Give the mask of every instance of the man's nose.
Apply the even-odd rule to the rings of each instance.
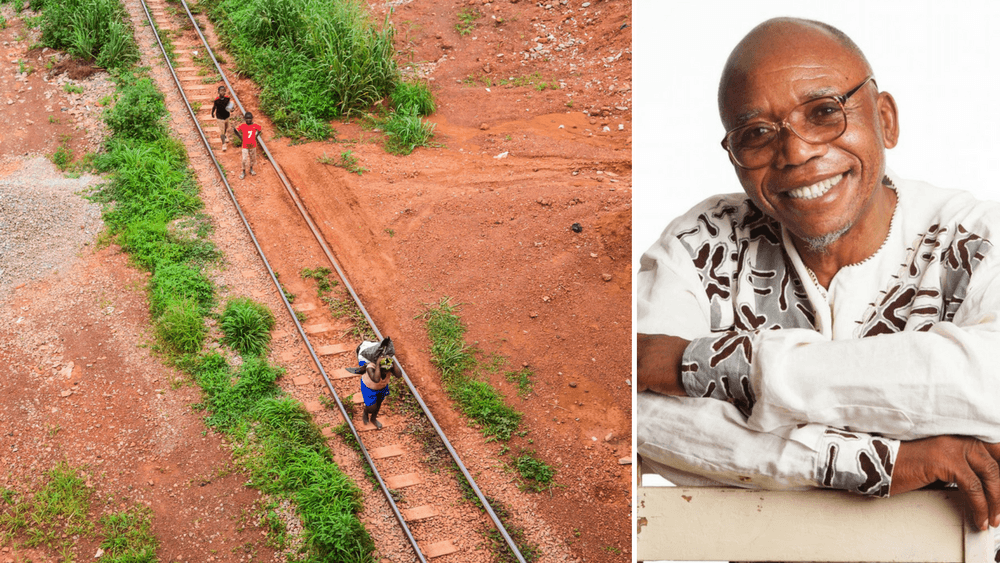
[[[782,123],[778,138],[775,142],[779,144],[775,158],[774,165],[779,168],[802,165],[815,157],[824,155],[828,149],[828,143],[811,143],[805,140],[787,123]]]

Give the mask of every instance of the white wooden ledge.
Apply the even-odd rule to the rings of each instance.
[[[974,563],[993,562],[992,533],[978,531],[964,515],[962,494],[956,490],[917,491],[886,499],[868,498],[843,492],[819,490],[804,492],[761,491],[729,488],[637,487],[637,560],[820,561],[838,562],[891,561]]]

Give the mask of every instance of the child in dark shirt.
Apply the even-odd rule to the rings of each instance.
[[[214,100],[211,115],[218,120],[221,133],[222,150],[226,151],[227,147],[226,142],[229,123],[230,112],[234,109],[232,100],[227,94],[225,86],[218,86],[218,97]]]

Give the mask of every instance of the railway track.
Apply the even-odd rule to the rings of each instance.
[[[525,559],[498,516],[453,447],[400,364],[403,382],[457,466],[460,474],[453,474],[456,482],[444,488],[455,492],[451,500],[442,500],[439,493],[442,472],[435,472],[426,464],[401,464],[396,461],[405,454],[403,416],[381,418],[385,428],[376,432],[373,425],[355,425],[341,397],[351,397],[354,404],[361,403],[357,376],[342,368],[353,363],[356,341],[344,338],[344,324],[329,318],[321,297],[302,295],[294,304],[289,300],[271,261],[278,260],[287,268],[290,262],[288,253],[281,250],[279,242],[259,240],[239,200],[245,197],[264,199],[296,213],[298,225],[289,225],[289,230],[298,229],[297,239],[302,246],[310,244],[315,247],[299,252],[305,261],[317,259],[337,274],[342,285],[379,340],[383,337],[338,263],[330,246],[311,217],[307,208],[262,139],[260,143],[263,154],[258,161],[260,184],[279,183],[285,191],[264,193],[259,189],[232,189],[226,174],[239,169],[239,151],[222,152],[217,125],[204,123],[219,82],[205,79],[217,74],[226,85],[241,115],[245,109],[184,0],[179,0],[183,12],[161,0],[141,0],[144,12],[151,25],[164,58],[185,105],[214,164],[295,328],[296,334],[276,335],[301,340],[322,382],[307,374],[292,378],[295,386],[321,385],[332,398],[393,513],[400,528],[412,546],[416,561],[468,561],[470,546],[477,546],[482,539],[467,537],[478,533],[464,521],[427,526],[436,519],[448,520],[441,515],[445,505],[460,501],[461,485],[456,480],[465,478],[514,558],[523,563]],[[398,507],[393,493],[405,489],[407,498],[435,498],[438,502],[405,508]],[[171,33],[184,48],[171,62],[161,37],[162,32]],[[317,402],[306,402],[307,411],[318,412],[324,408]],[[321,322],[302,322],[299,317],[320,316]],[[438,488],[431,494],[420,490],[431,483]],[[300,260],[296,272],[305,267],[316,267]]]

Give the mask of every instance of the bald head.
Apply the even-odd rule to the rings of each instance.
[[[761,23],[748,33],[733,50],[725,65],[719,85],[718,98],[720,113],[727,128],[733,127],[734,123],[728,123],[725,109],[733,96],[738,94],[748,80],[754,80],[761,66],[790,64],[805,59],[806,64],[839,66],[846,74],[854,70],[864,75],[872,75],[870,65],[858,46],[845,34],[837,28],[821,22],[794,18],[775,18]]]

